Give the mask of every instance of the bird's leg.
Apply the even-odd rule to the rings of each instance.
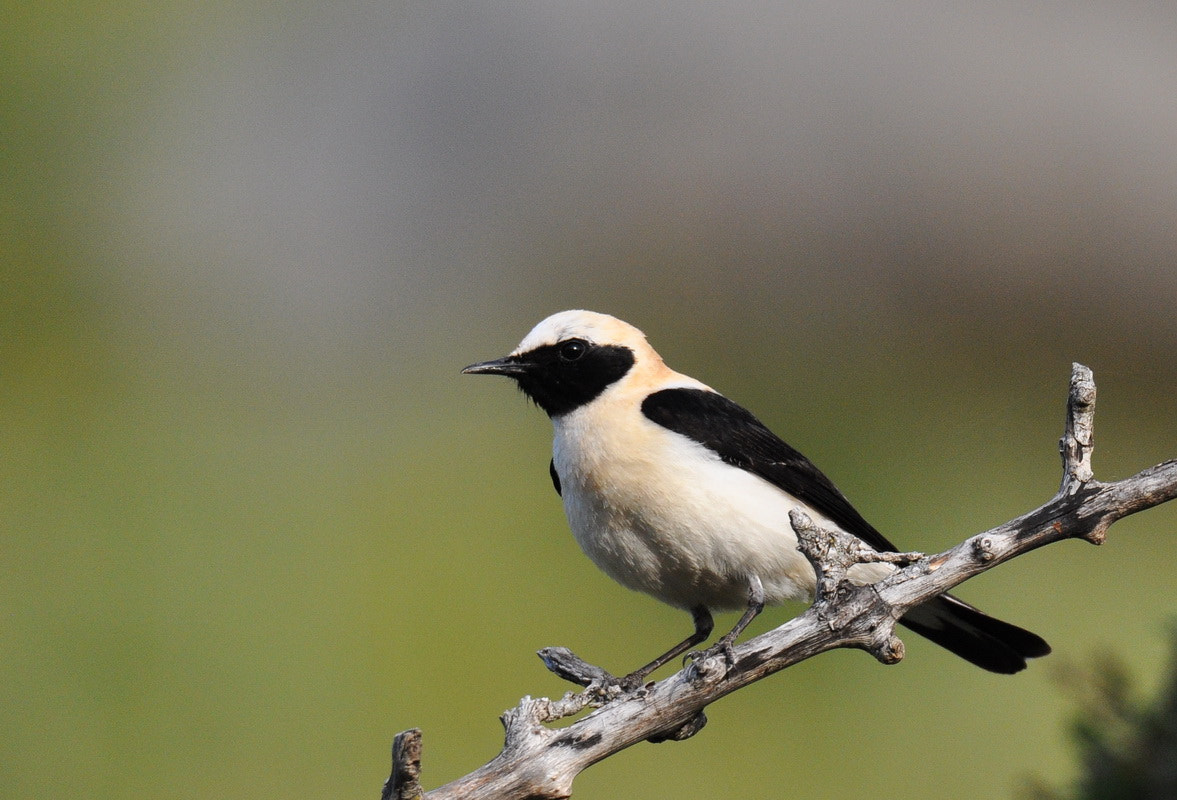
[[[697,606],[691,610],[695,628],[694,632],[688,637],[649,663],[621,679],[620,684],[622,688],[628,691],[635,689],[642,684],[647,676],[654,671],[709,637],[714,627],[713,619],[708,609],[703,606]]]
[[[733,643],[736,639],[758,615],[762,612],[765,605],[765,595],[762,583],[758,576],[752,574],[749,578],[748,599],[745,611],[732,629],[721,637],[712,647],[702,653],[690,655],[700,657],[715,653],[722,652],[729,668],[735,660]]]

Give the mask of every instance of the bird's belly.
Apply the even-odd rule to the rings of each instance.
[[[608,575],[625,586],[649,594],[669,604],[686,609],[701,605],[716,610],[743,608],[747,601],[750,576],[760,577],[769,603],[810,598],[815,581],[813,570],[797,547],[788,516],[792,508],[802,508],[819,522],[826,521],[813,510],[758,477],[715,460],[700,462],[684,473],[681,462],[661,471],[644,463],[630,475],[613,464],[607,482],[595,481],[593,475],[565,469],[564,504],[572,532],[585,553]]]

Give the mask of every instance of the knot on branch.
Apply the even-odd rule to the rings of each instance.
[[[886,626],[875,629],[880,634],[873,638],[865,649],[881,663],[887,665],[892,665],[901,661],[905,655],[905,646],[902,641],[894,635],[892,626]]]
[[[668,741],[683,741],[697,734],[707,724],[707,717],[703,711],[699,711],[687,722],[676,728],[656,734],[646,740],[656,744]]]
[[[993,539],[987,536],[979,536],[972,539],[972,544],[973,552],[979,562],[986,563],[991,562],[996,556]]]

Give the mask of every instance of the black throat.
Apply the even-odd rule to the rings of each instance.
[[[540,347],[518,356],[518,360],[528,366],[525,373],[513,376],[523,392],[551,417],[566,414],[594,400],[609,386],[622,378],[633,366],[635,359],[632,349],[617,345],[598,345],[589,343],[585,353],[575,360],[567,360],[562,354],[562,343]]]

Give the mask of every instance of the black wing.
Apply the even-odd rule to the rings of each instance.
[[[652,421],[710,448],[725,462],[753,473],[814,508],[845,530],[879,551],[896,551],[895,547],[861,516],[824,474],[802,455],[772,433],[750,412],[719,394],[704,390],[680,388],[654,392],[642,402],[642,412]],[[991,617],[949,595],[941,595],[909,611],[900,621],[911,629],[984,669],[1000,673],[1014,673],[1026,667],[1026,659],[1048,654],[1051,648],[1041,637],[1016,626]]]
[[[701,444],[714,451],[724,462],[753,473],[807,504],[846,531],[858,537],[876,550],[887,551],[897,550],[886,538],[867,522],[828,478],[804,456],[774,434],[749,411],[718,393],[699,389],[675,388],[658,391],[646,397],[641,406],[643,414],[652,421]]]

